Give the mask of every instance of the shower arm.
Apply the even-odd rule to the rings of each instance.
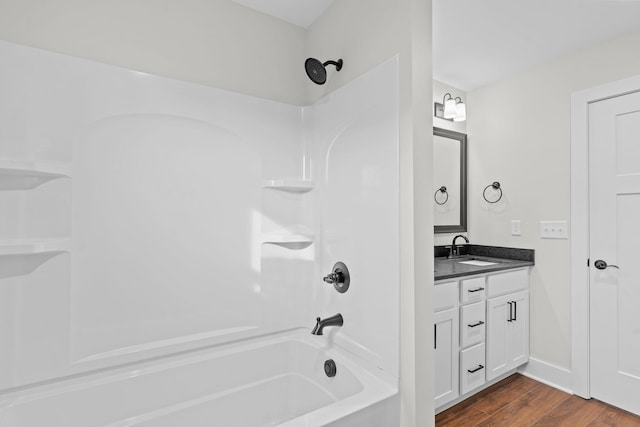
[[[343,63],[342,59],[340,59],[337,61],[329,60],[323,63],[323,66],[332,65],[334,65],[335,66],[337,71],[340,71],[342,67]]]

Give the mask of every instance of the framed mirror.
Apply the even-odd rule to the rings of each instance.
[[[434,233],[467,232],[467,134],[434,127],[433,131],[434,137],[433,146],[434,180],[433,196],[434,200]]]

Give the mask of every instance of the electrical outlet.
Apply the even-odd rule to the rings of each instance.
[[[540,238],[547,239],[568,239],[568,230],[567,221],[540,221]]]
[[[511,235],[516,236],[520,236],[522,233],[521,225],[521,221],[519,220],[512,220],[511,223]]]

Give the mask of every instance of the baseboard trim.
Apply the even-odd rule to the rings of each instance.
[[[570,394],[574,394],[572,388],[572,375],[571,371],[537,359],[530,357],[528,363],[521,367],[517,370],[523,375],[547,385]]]

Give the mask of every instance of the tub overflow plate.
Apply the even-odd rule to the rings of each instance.
[[[335,376],[337,372],[337,368],[335,363],[333,359],[329,359],[324,362],[324,368],[325,374],[329,377],[333,377]]]

